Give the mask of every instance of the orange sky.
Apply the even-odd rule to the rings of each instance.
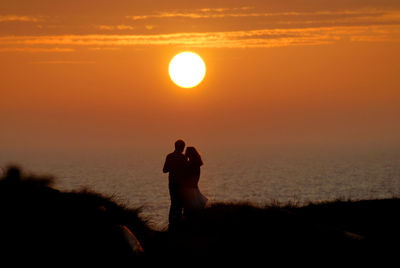
[[[180,137],[193,144],[332,144],[341,143],[384,144],[400,144],[400,1],[323,1],[319,0],[297,1],[142,1],[53,1],[3,0],[0,4],[0,149],[43,148],[102,148],[166,144]],[[207,75],[201,85],[190,90],[179,88],[168,77],[168,63],[175,54],[187,50],[194,51],[203,58],[207,66]]]

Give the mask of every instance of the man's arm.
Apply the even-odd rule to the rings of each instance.
[[[163,173],[168,173],[169,171],[169,156],[167,156],[165,161],[163,169]]]

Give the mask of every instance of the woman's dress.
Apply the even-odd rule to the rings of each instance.
[[[200,191],[198,187],[198,183],[200,176],[200,166],[189,162],[188,167],[187,178],[186,185],[184,193],[184,208],[186,212],[190,211],[197,210],[204,208],[208,200]]]

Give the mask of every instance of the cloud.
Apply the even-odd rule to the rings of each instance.
[[[239,7],[237,8],[210,8],[196,9],[191,12],[166,12],[128,17],[135,20],[141,20],[153,18],[173,18],[177,17],[193,19],[202,18],[212,18],[241,17],[243,22],[235,25],[245,25],[250,28],[252,23],[245,24],[247,17],[260,17],[251,29],[243,29],[219,31],[168,33],[160,34],[121,34],[121,30],[153,29],[154,25],[150,22],[142,24],[138,27],[124,24],[106,25],[95,25],[97,29],[109,32],[104,34],[35,35],[17,36],[0,36],[0,52],[24,51],[29,52],[71,52],[83,47],[93,51],[98,50],[115,50],[131,46],[175,46],[199,48],[262,48],[292,46],[302,46],[328,44],[344,40],[351,42],[400,42],[400,10],[360,9],[333,11],[296,12],[255,12],[253,7]],[[30,20],[35,18],[27,17],[12,17],[8,15],[8,19]],[[157,24],[157,30],[163,31],[163,24]],[[262,21],[261,18],[272,18],[268,21]]]
[[[400,12],[397,10],[393,10],[389,9],[385,10],[370,8],[366,8],[350,10],[332,11],[326,11],[300,12],[293,11],[283,12],[252,12],[253,7],[243,7],[239,8],[205,8],[192,11],[187,11],[183,10],[179,11],[157,12],[153,14],[140,15],[126,16],[127,19],[137,20],[158,19],[186,18],[191,19],[208,19],[231,18],[268,18],[284,20],[295,19],[297,20],[302,19],[307,21],[311,18],[316,17],[321,21],[328,19],[328,20],[337,19],[337,20],[344,19],[358,18],[369,19],[379,18],[386,19],[390,18],[393,19],[399,19]]]
[[[144,15],[125,16],[126,18],[136,20],[143,20],[151,18],[174,18],[178,17],[198,19],[201,18],[221,18],[234,14],[228,14],[225,12],[240,11],[245,11],[255,8],[246,6],[245,7],[227,8],[206,8],[196,9],[192,12],[184,11],[180,11],[158,12],[154,14]],[[240,12],[235,14],[240,16]]]
[[[43,20],[37,17],[30,16],[12,15],[0,15],[0,22],[10,22],[14,21],[25,22],[37,22]]]
[[[400,42],[400,27],[397,25],[377,25],[375,26],[346,26],[276,29],[265,29],[242,31],[232,31],[189,33],[159,34],[149,35],[119,35],[115,34],[105,35],[71,35],[27,36],[12,36],[0,37],[0,46],[13,46],[17,47],[26,46],[31,49],[35,46],[47,47],[62,51],[61,47],[67,46],[75,48],[82,47],[88,47],[89,49],[105,47],[105,48],[118,47],[141,46],[160,46],[170,45],[187,47],[208,48],[262,48],[275,47],[316,45],[333,43],[340,40],[370,42],[385,41]],[[38,48],[39,51],[44,48]]]
[[[120,47],[106,47],[102,46],[104,47],[90,47],[87,49],[94,51],[104,51],[106,50],[111,51],[115,51],[120,50]]]
[[[0,47],[0,52],[21,52],[38,53],[57,52],[73,52],[76,50],[73,48],[67,48],[51,47],[47,48],[39,47]],[[0,42],[1,44],[1,40]]]
[[[134,28],[134,27],[130,25],[121,24],[119,25],[98,25],[95,27],[101,30],[113,31],[114,30],[133,30]]]
[[[219,8],[206,8],[196,9],[196,11],[205,12],[218,12],[235,11],[242,11],[254,9],[256,7],[248,6],[244,6],[242,7],[237,7]]]

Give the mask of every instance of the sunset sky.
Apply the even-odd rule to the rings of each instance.
[[[0,6],[0,150],[47,148],[114,148],[170,144],[179,136],[191,144],[227,145],[268,144],[400,144],[400,0],[310,0],[290,1],[284,0],[224,1],[135,1],[129,0],[99,1],[1,0]],[[193,51],[202,57],[207,67],[207,73],[201,85],[191,89],[178,88],[169,78],[168,65],[173,56],[182,51]]]

